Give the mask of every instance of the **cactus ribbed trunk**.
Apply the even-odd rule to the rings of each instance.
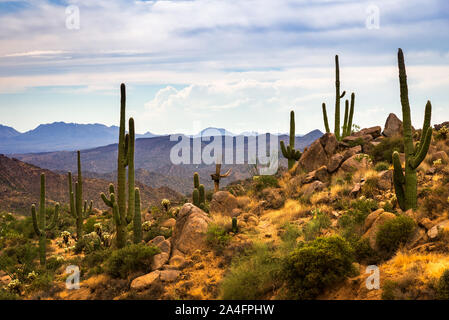
[[[133,228],[133,239],[135,244],[138,244],[142,242],[142,228],[141,207],[140,192],[139,188],[135,188],[134,192],[135,196],[134,200],[135,200],[134,216],[133,221],[134,221]]]
[[[404,175],[398,151],[393,154],[394,174],[394,184],[398,202],[402,210],[417,209],[417,177],[416,170],[427,154],[432,136],[432,128],[430,127],[431,115],[431,105],[430,101],[426,102],[425,115],[421,140],[415,147],[413,143],[411,116],[408,94],[407,78],[403,52],[399,48],[398,55],[399,78],[400,84],[400,95],[402,108],[403,120],[404,151],[405,153],[405,175]]]
[[[46,231],[53,229],[56,225],[58,219],[59,209],[59,203],[56,203],[53,216],[53,219],[50,225],[47,226],[46,221],[46,217],[45,194],[45,174],[41,174],[40,185],[40,197],[39,212],[40,213],[36,214],[36,208],[34,204],[32,205],[31,210],[34,231],[39,238],[39,252],[40,262],[41,266],[45,266],[46,262]]]
[[[289,144],[286,148],[283,141],[280,141],[281,151],[284,157],[288,159],[288,167],[289,171],[300,158],[302,154],[299,150],[295,150],[295,120],[294,111],[291,111],[290,116],[290,129],[289,140]]]
[[[339,59],[337,54],[335,57],[335,64],[336,68],[335,72],[336,78],[335,84],[336,90],[335,113],[335,127],[334,132],[337,139],[338,140],[340,140],[340,100],[341,96],[340,91],[340,84]]]
[[[125,121],[126,113],[126,89],[124,83],[121,86],[121,95],[120,118],[119,141],[118,145],[117,178],[117,197],[119,216],[120,221],[116,225],[116,231],[117,233],[116,237],[117,247],[120,248],[124,247],[126,244],[126,215],[124,214],[126,211],[126,160],[127,158],[125,152],[126,147],[125,144],[125,127],[126,119]]]

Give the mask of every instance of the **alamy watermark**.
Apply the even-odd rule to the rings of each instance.
[[[78,266],[74,265],[68,265],[66,269],[65,273],[69,275],[66,280],[66,289],[71,290],[76,290],[80,289],[80,270]]]
[[[365,283],[368,290],[378,290],[380,287],[380,271],[377,265],[368,265],[366,269],[365,274],[370,274],[367,278]]]
[[[241,135],[237,136],[227,135],[216,129],[208,129],[201,132],[200,136],[189,136],[181,134],[170,135],[170,140],[179,142],[173,146],[170,152],[170,159],[172,163],[176,165],[183,164],[204,164],[208,165],[215,164],[241,164],[258,165],[258,170],[260,175],[273,175],[277,172],[279,164],[279,139],[277,135],[271,134],[259,134],[255,133],[245,136]],[[203,142],[210,142],[204,146]]]
[[[371,4],[373,5],[369,5],[366,9],[366,13],[367,15],[365,23],[366,28],[370,30],[376,29],[380,29],[380,10],[378,6]]]
[[[74,5],[71,5],[67,7],[66,8],[65,12],[66,16],[65,25],[68,30],[79,30],[80,28],[80,10],[78,6]]]

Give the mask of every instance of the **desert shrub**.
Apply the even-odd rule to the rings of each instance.
[[[409,217],[405,216],[397,216],[397,217],[384,223],[384,224],[380,226],[378,231],[376,235],[376,242],[380,250],[384,251],[389,257],[398,249],[401,244],[405,244],[412,235],[415,229],[416,225],[413,219]]]
[[[328,287],[336,284],[342,281],[353,272],[352,264],[354,252],[349,243],[341,237],[336,236],[330,237],[321,237],[311,242],[306,243],[302,243],[291,253],[287,257],[283,263],[282,275],[285,281],[289,296],[292,298],[305,299],[313,299],[321,293]]]
[[[382,300],[394,300],[395,298],[395,291],[398,285],[396,282],[390,280],[386,280],[383,286],[382,290],[382,294],[381,296]]]
[[[438,216],[443,212],[447,210],[448,205],[449,193],[449,189],[446,184],[446,186],[439,186],[435,188],[429,189],[431,188],[419,190],[419,196],[422,200],[422,206],[426,215],[430,217],[434,217]]]
[[[403,154],[404,150],[403,138],[399,136],[395,137],[385,138],[376,146],[371,150],[370,155],[375,162],[384,162],[392,163],[392,155],[395,150]]]
[[[144,225],[143,228],[143,239],[147,242],[153,239],[158,236],[163,236],[166,238],[170,238],[172,233],[172,229],[168,228],[161,227],[162,220],[158,218],[158,220],[153,223],[154,224],[149,224],[145,227]]]
[[[13,247],[9,247],[3,250],[0,255],[0,270],[2,270],[9,274],[15,274],[18,280],[22,282],[26,280],[27,275],[35,269],[35,260],[38,256],[38,247],[28,243],[26,244]]]
[[[36,277],[32,279],[29,285],[26,290],[28,293],[38,291],[48,291],[53,285],[53,277],[54,277],[52,272],[40,272]]]
[[[83,259],[82,261],[82,265],[87,267],[85,268],[89,270],[88,274],[92,275],[93,274],[99,274],[104,273],[104,269],[103,264],[108,258],[111,254],[112,250],[108,249],[103,249],[105,250],[98,250],[86,255]]]
[[[153,256],[161,251],[157,248],[143,244],[135,244],[113,251],[105,263],[105,271],[114,278],[125,278],[135,272],[144,272],[149,270],[151,266]]]
[[[264,244],[255,244],[252,248],[246,251],[241,255],[233,259],[229,273],[226,274],[221,284],[221,298],[228,300],[252,300],[265,298],[267,294],[273,291],[280,283],[280,262],[273,249]]]
[[[312,212],[313,214],[313,218],[307,223],[303,229],[303,234],[306,241],[309,241],[314,239],[318,236],[320,235],[322,229],[326,229],[327,228],[331,225],[331,221],[329,217],[325,212],[321,212],[321,211],[317,209]]]
[[[435,139],[438,141],[442,140],[446,140],[448,138],[449,134],[449,128],[445,126],[443,126],[440,130],[439,129],[435,135]]]
[[[55,271],[63,265],[65,261],[63,257],[61,256],[52,256],[48,258],[46,262],[46,266],[47,270]]]
[[[91,233],[95,231],[95,227],[94,226],[97,222],[96,218],[92,217],[91,217],[87,219],[83,226],[84,232],[86,234],[87,234]]]
[[[0,301],[7,300],[18,300],[21,298],[18,295],[5,289],[1,288],[0,289]]]
[[[441,276],[438,281],[436,288],[437,294],[437,298],[441,300],[449,300],[449,269],[446,269]]]
[[[209,246],[214,249],[217,253],[221,253],[226,246],[227,246],[229,242],[231,237],[223,226],[214,223],[210,223],[208,227],[206,234],[206,241]]]
[[[289,243],[295,243],[296,245],[296,239],[301,235],[301,231],[296,225],[289,223],[285,223],[282,228],[284,232],[281,234],[281,238],[284,242]]]
[[[97,233],[93,232],[90,233],[85,235],[84,234],[82,238],[77,241],[75,247],[74,252],[77,254],[84,252],[86,254],[88,254],[101,248],[101,240]]]
[[[351,243],[351,244],[354,250],[354,256],[356,261],[363,264],[369,265],[378,263],[380,261],[380,257],[379,256],[375,250],[371,248],[370,244],[368,239],[359,239]]]
[[[375,171],[379,172],[384,171],[389,169],[390,165],[390,164],[384,161],[380,161],[382,162],[378,162],[375,166]]]
[[[378,205],[374,200],[362,197],[358,199],[345,204],[344,208],[347,212],[339,219],[338,224],[341,229],[341,233],[344,238],[348,240],[352,243],[357,242],[363,232],[363,226],[366,218],[373,210],[377,209]]]
[[[266,188],[275,188],[279,187],[279,183],[277,178],[275,176],[269,175],[263,175],[259,176],[254,176],[253,179],[254,183],[253,187],[256,192],[259,192]]]

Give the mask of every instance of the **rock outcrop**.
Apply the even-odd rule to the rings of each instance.
[[[214,194],[210,203],[210,212],[213,213],[219,213],[223,215],[233,217],[233,210],[237,208],[238,208],[238,202],[236,197],[229,192],[227,191],[219,191]]]

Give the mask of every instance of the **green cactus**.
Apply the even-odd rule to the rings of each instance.
[[[335,124],[334,133],[337,139],[337,140],[341,141],[344,137],[351,135],[352,131],[352,127],[354,111],[355,94],[353,92],[351,95],[351,102],[349,108],[349,102],[350,101],[346,100],[345,112],[344,121],[342,128],[342,132],[340,134],[340,100],[345,96],[346,92],[340,93],[340,79],[339,60],[338,55],[335,56],[336,76],[335,86],[336,90],[335,113]],[[329,126],[327,112],[325,103],[323,103],[322,106],[323,117],[326,133],[330,133],[330,128]]]
[[[200,206],[200,201],[199,190],[195,188],[193,191],[192,196],[193,200],[193,204],[198,207]]]
[[[76,220],[76,237],[79,241],[83,235],[83,226],[84,220],[90,216],[92,212],[92,207],[93,203],[91,200],[88,208],[87,203],[86,199],[83,206],[83,192],[82,175],[81,168],[80,151],[77,151],[77,168],[78,172],[77,181],[75,184],[75,193],[74,195],[72,184],[72,173],[68,172],[69,197],[70,201],[70,213]]]
[[[403,117],[403,130],[404,140],[405,162],[405,175],[404,173],[398,152],[393,152],[394,177],[393,175],[396,195],[399,205],[402,210],[417,209],[417,177],[416,170],[426,156],[429,148],[432,136],[432,128],[430,127],[431,115],[431,104],[428,100],[425,109],[425,117],[422,131],[421,140],[414,147],[412,132],[411,115],[408,94],[407,78],[403,52],[399,48],[398,53],[399,81],[400,81],[400,93]]]
[[[290,129],[289,142],[289,146],[285,147],[284,141],[280,141],[281,150],[284,157],[288,159],[288,168],[289,170],[294,166],[295,162],[299,160],[302,154],[300,150],[295,150],[295,122],[294,111],[291,111],[290,116]]]
[[[234,217],[232,219],[232,231],[233,233],[237,233],[238,231],[237,219],[238,218]]]
[[[124,84],[121,84],[121,100],[120,123],[118,150],[117,173],[117,196],[115,193],[114,186],[111,184],[109,188],[110,196],[109,200],[103,192],[101,197],[106,205],[112,208],[116,227],[116,244],[118,248],[122,248],[126,245],[127,237],[127,225],[134,220],[134,230],[138,230],[139,226],[141,227],[141,219],[134,219],[134,217],[141,215],[140,208],[136,208],[135,172],[134,165],[135,137],[134,118],[129,118],[129,134],[125,134],[126,100],[126,88]],[[128,206],[126,203],[126,183],[126,168],[128,168]],[[139,240],[135,236],[134,241]]]
[[[224,178],[228,177],[231,174],[232,170],[233,169],[228,169],[228,170],[225,174],[221,174],[221,165],[220,163],[216,163],[216,170],[214,174],[211,174],[211,178],[213,182],[214,180],[214,193],[218,192],[220,188],[219,186],[220,182],[221,179]]]
[[[56,203],[54,210],[53,218],[49,226],[46,223],[46,217],[45,194],[46,193],[45,186],[45,174],[41,173],[40,203],[39,212],[37,216],[36,212],[36,208],[35,204],[32,205],[31,210],[34,230],[36,234],[39,238],[39,247],[40,263],[43,267],[46,263],[46,231],[50,230],[56,227],[59,211],[59,203]]]
[[[135,244],[138,244],[142,242],[142,224],[141,207],[140,192],[139,188],[135,188],[135,206],[134,215],[133,222],[134,220],[133,227],[133,239]]]
[[[194,188],[198,189],[200,184],[199,179],[199,175],[196,171],[194,174]]]
[[[201,204],[205,204],[206,200],[205,197],[205,188],[203,184],[200,184],[198,189],[199,191],[199,203]]]

